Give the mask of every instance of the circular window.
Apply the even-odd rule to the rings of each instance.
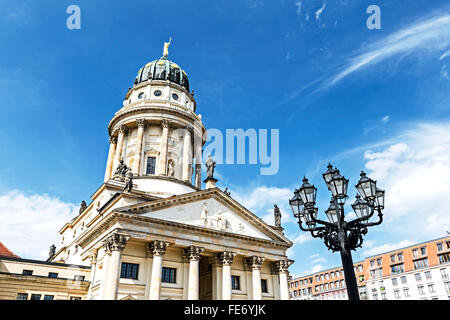
[[[138,98],[138,99],[142,99],[144,97],[144,93],[143,92],[139,93]]]
[[[172,97],[174,100],[178,100],[179,98],[180,97],[176,94],[174,93],[173,92]]]
[[[154,95],[157,96],[161,96],[162,95],[162,91],[158,90],[156,90],[155,92],[154,90]]]

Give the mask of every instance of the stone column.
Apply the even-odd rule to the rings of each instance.
[[[161,175],[167,175],[167,162],[168,144],[169,122],[168,120],[164,119],[163,119],[161,124],[162,130],[161,142],[160,147],[160,154],[158,170],[158,174]]]
[[[105,253],[103,258],[102,277],[100,285],[99,299],[104,300],[106,299],[106,293],[108,289],[109,281],[109,273],[111,256],[111,252],[106,242],[105,241],[104,246]]]
[[[289,300],[288,276],[288,267],[294,262],[290,260],[281,260],[272,264],[272,268],[273,272],[277,273],[279,278],[280,294],[280,300]]]
[[[188,287],[188,295],[187,300],[199,300],[199,262],[201,253],[205,250],[201,247],[191,246],[184,250],[184,256],[186,260],[189,260],[189,273],[188,280],[189,278]]]
[[[232,296],[231,277],[231,265],[236,254],[237,253],[229,252],[222,252],[217,255],[218,261],[222,266],[222,300],[231,300]]]
[[[143,119],[138,119],[136,120],[138,128],[136,145],[135,154],[135,160],[133,166],[133,171],[134,175],[139,175],[140,173],[141,156],[142,152],[143,139],[145,126],[145,120]]]
[[[111,172],[112,173],[115,171],[122,157],[122,151],[123,147],[124,137],[126,131],[126,127],[122,125],[118,128],[119,133],[118,134],[117,144],[114,157],[113,166]]]
[[[148,244],[148,253],[153,256],[152,272],[151,274],[150,287],[149,300],[160,300],[161,283],[162,263],[163,254],[164,255],[169,244],[170,243],[163,241],[156,240]]]
[[[94,285],[95,281],[96,266],[97,260],[97,250],[93,251],[89,257],[89,258],[91,266],[90,281],[90,285],[88,290],[87,299],[90,300],[92,296],[92,289]]]
[[[262,298],[262,294],[261,281],[260,270],[264,259],[263,257],[253,256],[254,257],[246,258],[245,262],[248,268],[252,270],[252,276],[253,300],[261,300]]]
[[[112,170],[113,166],[114,157],[116,149],[117,139],[114,137],[109,137],[110,145],[108,156],[107,164],[105,173],[104,182],[107,182],[111,177]]]
[[[182,179],[183,181],[190,182],[191,176],[190,177],[191,169],[191,130],[193,130],[189,127],[186,127],[183,144],[183,148]]]
[[[194,143],[195,163],[195,186],[200,189],[201,189],[202,177],[201,173],[202,155],[202,137],[194,133]]]
[[[121,267],[120,263],[121,261],[121,254],[129,238],[123,235],[115,233],[106,239],[105,244],[107,251],[111,252],[110,263],[108,270],[108,281],[106,287],[106,291],[104,295],[105,300],[117,300],[118,286]]]

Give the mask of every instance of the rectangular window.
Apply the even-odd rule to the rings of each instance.
[[[27,300],[28,298],[28,294],[26,293],[18,293],[17,298],[17,300]]]
[[[440,264],[446,263],[450,262],[450,253],[444,253],[446,254],[439,255],[439,260]]]
[[[386,293],[381,293],[381,296],[382,300],[387,300],[387,298]]]
[[[430,293],[435,293],[435,288],[434,284],[428,284],[428,288]]]
[[[432,280],[432,276],[430,271],[426,271],[425,274],[426,279],[430,280],[431,278]]]
[[[401,252],[397,254],[398,260],[399,261],[403,261],[403,253]]]
[[[30,300],[40,300],[41,298],[41,294],[31,294]]]
[[[393,286],[397,286],[398,284],[397,278],[393,278],[391,279],[392,283]]]
[[[401,283],[404,284],[408,283],[407,282],[407,280],[406,276],[403,276],[399,279],[401,279]]]
[[[394,290],[394,294],[395,298],[399,299],[400,297],[400,291],[398,290]]]
[[[138,276],[139,264],[127,263],[122,263],[121,269],[121,273],[120,278],[132,279],[137,280],[138,278]]]
[[[74,278],[75,281],[83,281],[85,280],[85,276],[79,275],[75,275]]]
[[[169,283],[176,283],[176,268],[172,268],[164,267],[162,269],[162,282]]]
[[[52,295],[44,295],[44,299],[42,300],[54,300],[54,296]]]
[[[418,257],[418,249],[416,248],[417,249],[413,249],[412,252],[413,257],[416,258]]]
[[[377,265],[380,266],[382,265],[382,259],[381,258],[377,258]]]
[[[265,279],[261,279],[261,289],[263,293],[267,293],[268,291],[267,284],[267,280]],[[299,292],[300,294],[300,289]]]
[[[443,279],[448,279],[448,275],[446,269],[447,268],[444,268],[440,269],[440,270],[442,278]]]
[[[397,255],[394,254],[390,255],[390,257],[391,263],[395,263],[396,261],[396,256]]]
[[[446,248],[449,249],[450,249],[450,241],[446,241]]]
[[[437,250],[438,252],[443,250],[443,243],[441,242],[437,243],[436,242]]]
[[[403,290],[405,297],[409,297],[409,289],[408,288],[404,288]]]
[[[156,157],[148,157],[147,160],[146,174],[155,174],[156,162]]]
[[[378,300],[378,294],[373,294],[373,300]]]
[[[426,258],[422,258],[424,259],[415,260],[414,263],[414,269],[420,269],[428,267],[428,259]]]
[[[33,270],[25,270],[25,268],[22,272],[22,275],[32,275],[33,274]]]
[[[422,286],[418,286],[418,291],[420,295],[421,293],[421,295],[425,294],[424,289],[424,287]]]
[[[233,290],[240,290],[240,277],[238,276],[231,276],[232,291]]]
[[[450,293],[450,282],[446,281],[448,282],[444,282],[444,285],[447,293]]]
[[[427,254],[426,249],[426,247],[421,247],[420,249],[420,253],[423,257],[424,256]]]
[[[375,261],[373,258],[370,262],[370,267],[374,267],[375,263]]]
[[[415,277],[416,281],[421,281],[422,279],[421,280],[421,275],[422,274],[418,273],[414,275],[416,276]]]
[[[395,265],[391,267],[391,273],[394,274],[403,273],[404,271],[404,265],[403,263],[401,264]]]
[[[57,278],[58,277],[58,273],[50,272],[49,271],[48,278]]]

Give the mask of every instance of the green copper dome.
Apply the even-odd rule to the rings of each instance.
[[[179,85],[184,87],[189,92],[189,83],[188,78],[185,72],[175,63],[169,60],[164,56],[161,58],[148,63],[138,71],[138,74],[135,80],[134,85],[136,85],[142,82],[149,80],[168,80]]]

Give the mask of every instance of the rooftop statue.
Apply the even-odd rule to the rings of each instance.
[[[281,227],[281,214],[280,210],[276,204],[274,206],[274,216],[275,226],[277,227]]]
[[[205,165],[206,165],[207,173],[207,179],[209,178],[213,178],[214,170],[216,164],[212,158],[210,154],[208,157],[208,159]]]
[[[166,58],[167,57],[169,52],[168,53],[168,49],[170,45],[172,37],[171,36],[169,42],[166,42],[164,43],[163,56],[164,57]]]

